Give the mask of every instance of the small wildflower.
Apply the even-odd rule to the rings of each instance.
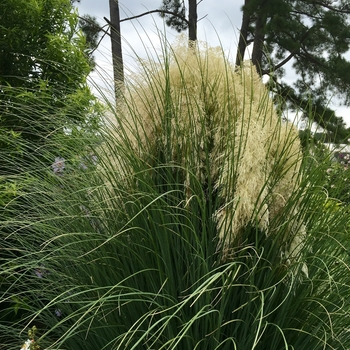
[[[89,216],[90,215],[90,211],[83,205],[80,205],[79,208],[81,211],[85,213],[85,215]]]
[[[87,170],[88,168],[86,164],[82,162],[80,162],[79,167],[80,168],[83,170]]]
[[[21,350],[40,350],[40,347],[35,340],[35,334],[37,330],[36,326],[33,326],[32,329],[28,330],[28,335],[29,339],[27,339],[20,349]]]
[[[95,165],[96,166],[98,161],[98,157],[95,155],[91,155],[91,160],[94,166]]]
[[[20,350],[30,350],[31,344],[35,343],[34,342],[34,340],[32,340],[28,339],[22,346]]]
[[[96,155],[92,154],[90,154],[90,155],[83,158],[79,165],[79,167],[83,170],[87,170],[88,168],[88,167],[85,162],[85,159],[89,165],[89,163],[90,163],[95,166],[96,166],[98,161],[98,157]]]
[[[66,301],[65,299],[65,303],[70,303],[71,301],[71,299],[67,299]],[[70,291],[69,294],[71,294]]]
[[[55,315],[58,317],[61,317],[62,315],[62,311],[60,309],[56,309],[55,311]]]
[[[53,170],[53,172],[57,175],[62,175],[65,168],[65,159],[61,157],[56,157],[54,162],[51,166]]]
[[[48,273],[48,271],[43,267],[45,266],[41,266],[37,268],[34,271],[35,275],[39,278],[44,278]]]
[[[41,269],[37,268],[39,269],[35,269],[35,271],[34,271],[37,277],[39,278],[43,278],[44,276],[44,274]]]

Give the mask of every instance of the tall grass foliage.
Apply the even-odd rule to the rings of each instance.
[[[228,61],[220,48],[214,49],[202,44],[190,48],[181,39],[175,46],[164,43],[163,55],[155,59],[141,60],[138,72],[129,77],[117,107],[109,105],[108,120],[100,130],[102,143],[91,142],[90,138],[80,138],[79,147],[73,141],[65,148],[64,169],[60,153],[47,156],[53,164],[45,166],[34,159],[39,168],[19,196],[12,198],[5,204],[6,219],[2,223],[1,303],[7,311],[0,324],[6,349],[17,349],[26,339],[26,331],[34,325],[38,328],[35,342],[43,349],[309,349],[349,349],[349,263],[346,209],[328,200],[323,187],[326,162],[316,161],[307,150],[302,151],[296,129],[277,115],[272,100],[253,67],[247,64],[238,70]],[[83,162],[78,155],[81,150],[88,150]],[[62,146],[58,138],[52,144]],[[18,175],[21,182],[27,173]]]

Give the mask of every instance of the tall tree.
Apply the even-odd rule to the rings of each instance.
[[[109,0],[110,14],[110,19],[109,23],[110,25],[111,45],[112,51],[113,69],[115,85],[115,94],[117,99],[119,89],[124,80],[123,62],[122,51],[121,35],[120,22],[120,16],[119,5],[118,0]]]
[[[112,49],[113,65],[116,99],[118,95],[120,87],[124,80],[121,34],[120,23],[124,21],[130,20],[154,13],[159,13],[161,17],[166,18],[166,23],[179,32],[188,29],[189,35],[189,39],[192,43],[197,40],[197,4],[196,0],[188,0],[188,20],[186,17],[186,8],[184,2],[179,0],[164,0],[160,9],[150,11],[128,18],[120,19],[120,13],[118,0],[109,0],[110,15],[110,19],[104,18],[110,27],[111,45]]]
[[[166,24],[179,32],[183,31],[188,29],[188,37],[190,41],[197,41],[197,20],[198,22],[197,5],[198,5],[197,0],[188,0],[188,6],[187,10],[185,5],[184,0],[162,0],[162,5],[159,10],[160,16],[166,19]],[[186,13],[188,13],[188,20],[186,17]]]
[[[339,142],[347,139],[350,130],[346,129],[344,121],[325,105],[332,94],[341,97],[346,105],[350,105],[350,77],[347,73],[350,69],[350,63],[344,55],[350,50],[350,6],[348,0],[331,1],[327,0],[245,0],[239,41],[236,60],[237,65],[241,62],[248,46],[252,44],[251,55],[251,60],[261,75],[266,74],[270,76],[270,85],[271,89],[305,110],[305,116],[311,109],[317,123],[328,131],[329,138]],[[293,87],[280,81],[285,72],[285,65],[291,61],[293,67],[298,77]]]

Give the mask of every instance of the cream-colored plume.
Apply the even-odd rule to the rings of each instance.
[[[282,210],[298,184],[301,158],[301,149],[297,131],[292,124],[281,121],[274,108],[273,102],[255,69],[247,62],[239,69],[235,69],[224,56],[221,48],[209,48],[200,43],[194,48],[188,48],[187,41],[180,41],[164,59],[163,63],[143,63],[139,72],[132,77],[123,101],[118,108],[118,122],[126,132],[123,136],[132,146],[140,158],[146,158],[160,145],[171,148],[173,163],[182,166],[202,181],[210,177],[214,184],[222,205],[216,209],[215,215],[222,247],[228,248],[249,223],[255,225],[268,235],[273,231],[271,223]],[[293,236],[299,241],[303,232],[292,232],[300,229],[301,225],[289,225],[289,247],[293,246]],[[186,176],[185,185],[190,189],[189,176]],[[293,216],[297,209],[287,211]],[[209,168],[206,163],[209,158],[210,164]],[[284,217],[287,222],[292,217]]]

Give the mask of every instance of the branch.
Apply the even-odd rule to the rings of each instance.
[[[110,21],[110,20],[105,17],[104,18],[104,19],[111,28],[114,28],[114,26]],[[111,36],[110,33],[109,35]]]
[[[201,21],[203,19],[209,15],[207,13],[206,15],[200,18],[200,20],[199,18],[197,22]]]
[[[349,14],[350,12],[349,6],[348,5],[344,5],[342,8],[338,8],[331,5],[327,3],[320,1],[313,1],[314,4],[322,6],[328,9],[328,10],[336,12],[345,14]]]
[[[101,37],[95,48],[89,53],[90,56],[94,53],[99,46],[103,39],[104,39],[105,35],[107,35],[112,36],[106,31],[104,31],[104,33]]]
[[[188,25],[189,25],[189,21],[185,18],[174,12],[170,11],[157,9],[158,10],[154,10],[146,12],[136,16],[125,18],[119,21],[121,22],[134,19],[150,14],[155,13],[168,14],[176,17],[181,19],[183,21]],[[110,22],[104,17],[104,18],[110,25]]]
[[[105,33],[103,34],[111,35],[103,28],[106,26],[101,27],[97,26],[95,22],[89,20],[89,19],[79,16],[78,17],[79,19],[89,23],[93,25],[99,29],[101,31]]]
[[[316,64],[323,68],[328,68],[326,64],[325,64],[314,56],[315,55],[310,54],[304,47],[302,52],[299,54],[306,59],[307,59],[311,62]]]
[[[280,68],[284,65],[296,55],[299,51],[300,50],[296,50],[296,51],[291,52],[289,56],[288,56],[283,60],[279,63],[275,65],[272,69],[262,71],[262,75],[267,74],[268,74],[272,71],[275,71]]]
[[[280,68],[290,60],[297,54],[299,53],[300,55],[300,48],[298,49],[293,51],[283,60],[279,63],[273,67],[272,71],[274,71]],[[304,46],[302,44],[304,41],[308,36],[313,27],[311,27],[304,33],[300,39],[301,48],[302,47]],[[264,70],[262,74],[268,74],[271,72],[271,68],[270,70]],[[296,39],[293,36],[289,35],[290,38],[294,40]],[[307,51],[305,50],[307,49],[303,48],[305,52]]]

